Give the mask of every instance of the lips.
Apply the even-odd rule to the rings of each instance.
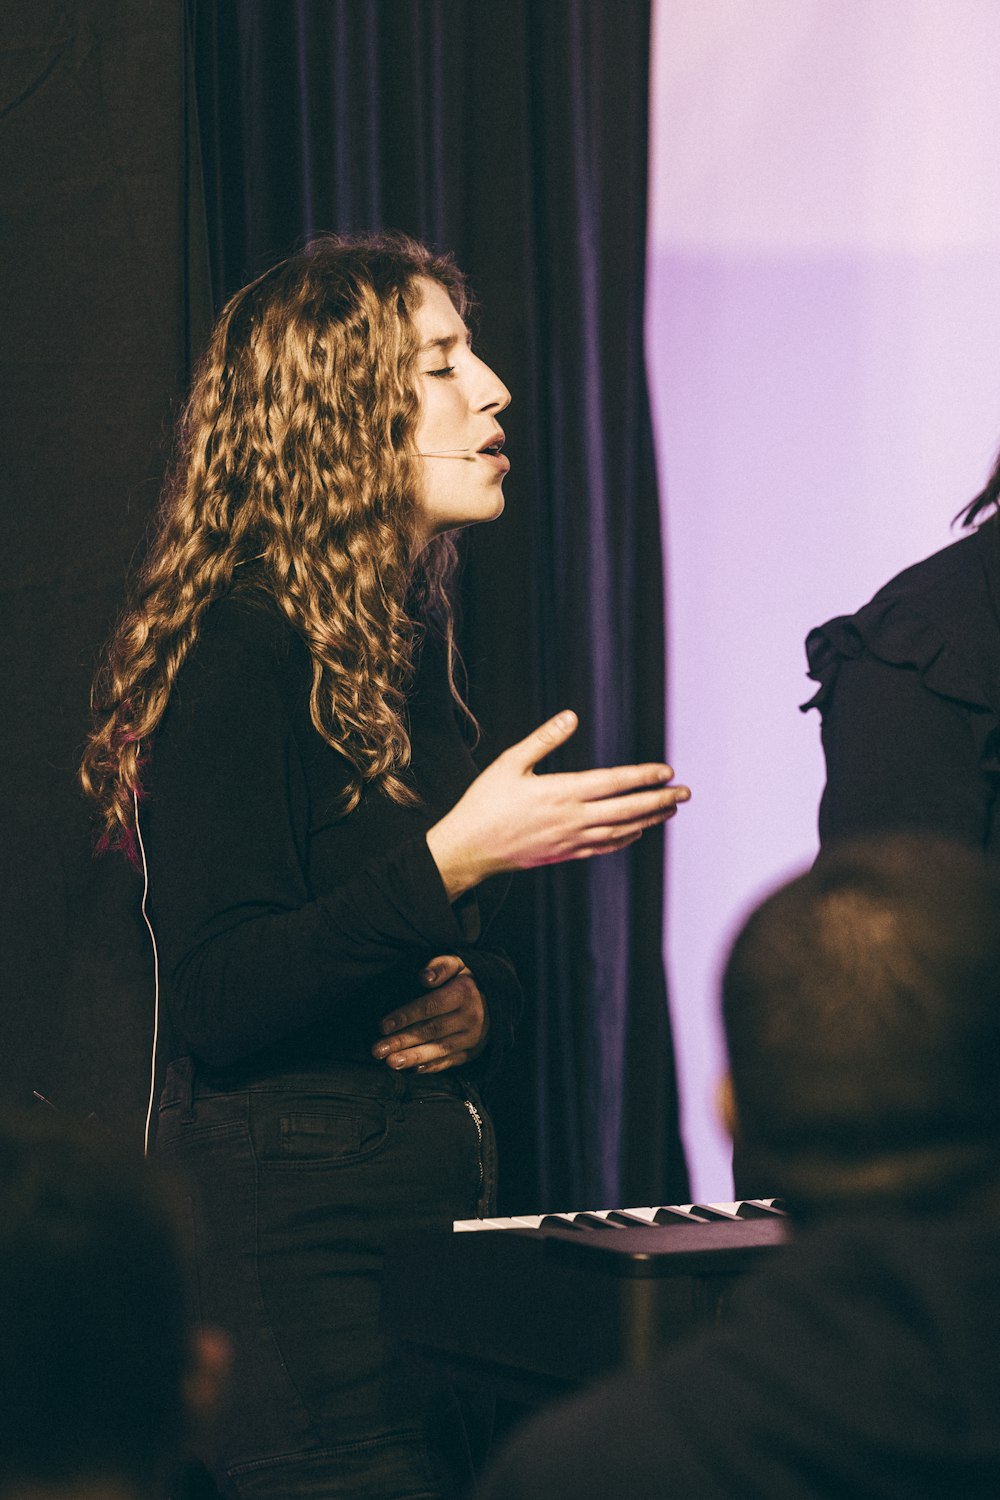
[[[480,446],[477,452],[491,456],[499,456],[503,448],[505,440],[505,435],[502,431],[498,430],[496,434],[490,438]]]

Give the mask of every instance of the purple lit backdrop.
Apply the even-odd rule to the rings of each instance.
[[[733,927],[760,891],[813,857],[822,770],[817,718],[799,716],[796,706],[809,695],[801,640],[812,625],[860,606],[894,571],[952,540],[951,517],[984,481],[1000,439],[1000,94],[1000,8],[989,0],[851,0],[655,0],[647,348],[664,512],[668,598],[669,756],[696,796],[668,832],[668,956],[687,1145],[695,1196],[726,1197],[730,1190],[729,1151],[714,1118],[713,1089],[722,1065],[716,1005],[717,969]]]

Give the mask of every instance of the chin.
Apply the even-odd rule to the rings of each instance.
[[[504,511],[506,501],[500,489],[489,495],[474,507],[463,508],[465,512],[456,511],[450,519],[439,518],[423,536],[417,539],[416,546],[419,551],[435,536],[463,530],[498,519]]]
[[[498,492],[477,508],[475,514],[471,514],[456,523],[455,529],[466,529],[473,526],[494,521],[502,515],[505,507],[505,501],[502,493]]]

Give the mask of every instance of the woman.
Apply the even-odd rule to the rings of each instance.
[[[493,1188],[492,1132],[476,1084],[509,1042],[520,993],[508,963],[485,936],[509,870],[618,850],[670,815],[688,795],[663,764],[537,777],[533,767],[574,732],[575,716],[561,713],[476,776],[459,720],[471,718],[457,691],[449,585],[456,528],[499,516],[507,464],[499,420],[510,394],[468,342],[465,284],[452,263],[401,237],[319,240],[238,293],[221,314],[183,420],[181,458],[140,588],[111,645],[83,776],[104,810],[106,839],[145,846],[151,911],[174,1042],[160,1108],[157,1149],[186,1167],[203,1319],[226,1327],[235,1341],[236,1390],[212,1462],[231,1496],[434,1496],[458,1490],[470,1476],[466,1438],[449,1397],[410,1375],[379,1330],[379,1276],[384,1239],[489,1210]]]
[[[820,810],[820,837],[824,846],[839,838],[891,829],[927,830],[981,849],[991,866],[1000,866],[1000,743],[1000,522],[997,517],[1000,477],[999,461],[987,485],[962,513],[965,526],[976,526],[972,533],[898,575],[855,615],[833,619],[809,634],[807,645],[810,674],[821,686],[805,708],[819,708],[828,776]]]

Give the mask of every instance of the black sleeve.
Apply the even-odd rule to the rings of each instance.
[[[327,1021],[400,965],[420,966],[432,954],[459,952],[469,943],[467,930],[453,909],[422,833],[365,862],[347,862],[337,888],[316,895],[306,874],[309,791],[289,700],[287,675],[271,644],[249,641],[238,633],[215,632],[186,667],[154,746],[149,796],[140,813],[150,867],[150,899],[175,1029],[194,1053],[213,1066],[226,1066],[316,1022]],[[498,1031],[510,998],[498,994]]]
[[[828,775],[818,817],[822,845],[837,839],[893,829],[933,832],[983,848],[988,833],[993,787],[981,767],[973,709],[930,691],[916,666],[890,664],[865,651],[854,659],[841,661],[823,707],[822,737]]]

